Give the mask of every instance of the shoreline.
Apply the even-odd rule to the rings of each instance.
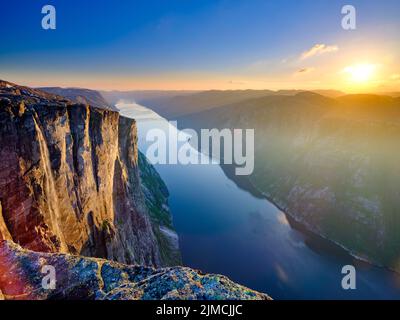
[[[298,219],[282,204],[280,204],[269,194],[260,190],[248,177],[243,176],[241,177],[235,176],[232,170],[229,166],[220,165],[227,177],[231,180],[239,187],[256,197],[260,197],[268,201],[283,213],[290,221],[291,227],[306,235],[308,233],[315,237],[316,237],[328,242],[333,245],[342,250],[347,254],[359,262],[391,272],[400,277],[400,271],[378,263],[359,255],[340,243],[320,233],[307,223]],[[293,221],[296,225],[292,226]],[[233,173],[234,177],[231,177]]]
[[[349,255],[358,261],[369,265],[375,267],[388,271],[400,276],[400,271],[391,268],[375,262],[366,258],[362,257],[345,246],[338,242],[316,231],[308,224],[300,220],[293,215],[290,211],[286,209],[281,205],[278,204],[276,200],[273,199],[273,197],[255,187],[253,183],[249,180],[249,184],[265,197],[264,198],[274,205],[278,209],[284,213],[289,218],[297,223],[301,227],[297,229],[305,229],[303,230],[298,230],[303,233],[307,232],[312,234],[313,236],[318,237],[326,241],[327,241],[343,250]]]

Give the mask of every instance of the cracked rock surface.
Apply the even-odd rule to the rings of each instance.
[[[5,299],[27,299],[40,300],[44,299],[127,300],[165,300],[184,299],[207,300],[269,300],[269,296],[249,289],[235,283],[223,276],[207,274],[185,267],[175,267],[159,269],[134,265],[130,266],[101,259],[81,257],[65,254],[32,252],[8,241],[1,241],[0,249],[0,289],[3,293]],[[54,290],[46,290],[42,288],[42,281],[46,274],[41,273],[43,266],[53,266],[56,271],[56,285]]]

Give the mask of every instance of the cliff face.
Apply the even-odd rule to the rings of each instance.
[[[44,299],[123,300],[166,300],[170,299],[223,300],[270,300],[267,295],[253,291],[237,284],[222,276],[202,274],[189,268],[179,267],[160,269],[138,266],[129,266],[100,259],[86,258],[62,254],[54,254],[38,253],[26,250],[10,242],[0,241],[0,291],[0,298],[13,300],[18,299],[40,300]],[[42,271],[42,266],[54,266],[56,280],[54,289],[44,289],[42,283],[44,275]],[[8,266],[6,270],[1,270],[3,266]]]
[[[169,265],[181,265],[181,256],[179,246],[179,241],[178,236],[174,230],[172,219],[172,215],[169,209],[168,202],[169,193],[165,184],[158,173],[143,154],[139,152],[138,159],[142,190],[145,198],[145,202],[148,209],[154,233],[158,243],[162,261]]]
[[[133,120],[120,117],[118,113],[71,102],[65,98],[35,90],[18,86],[5,82],[0,82],[0,194],[1,209],[0,220],[0,239],[12,240],[25,248],[36,251],[70,253],[101,257],[125,263],[159,266],[164,263],[161,258],[158,241],[154,234],[143,194],[139,176],[136,126]]]

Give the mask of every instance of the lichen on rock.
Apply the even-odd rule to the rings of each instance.
[[[249,289],[235,283],[223,276],[207,274],[185,267],[174,267],[159,269],[134,265],[126,265],[101,259],[74,256],[66,254],[46,253],[39,253],[23,249],[12,242],[2,241],[0,245],[0,265],[8,265],[8,269],[0,273],[0,288],[3,292],[6,299],[22,299],[39,300],[46,299],[99,300],[235,300],[270,300],[269,296]],[[40,269],[46,265],[54,266],[56,273],[56,285],[54,290],[43,289],[42,285],[43,275]]]

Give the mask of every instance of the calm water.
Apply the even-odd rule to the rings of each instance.
[[[260,199],[241,189],[225,175],[219,165],[155,165],[170,190],[170,206],[174,219],[174,224],[179,235],[184,265],[200,269],[206,272],[223,274],[235,281],[254,289],[268,293],[275,299],[365,299],[400,298],[400,276],[389,271],[356,261],[343,250],[325,240],[297,230],[289,222],[285,214],[265,199]],[[145,153],[147,144],[145,140],[146,132],[152,128],[158,128],[168,132],[171,128],[167,121],[144,107],[134,104],[118,104],[122,114],[136,119],[138,123],[139,139],[139,148]],[[357,267],[357,289],[345,291],[341,287],[341,268],[349,263]]]

